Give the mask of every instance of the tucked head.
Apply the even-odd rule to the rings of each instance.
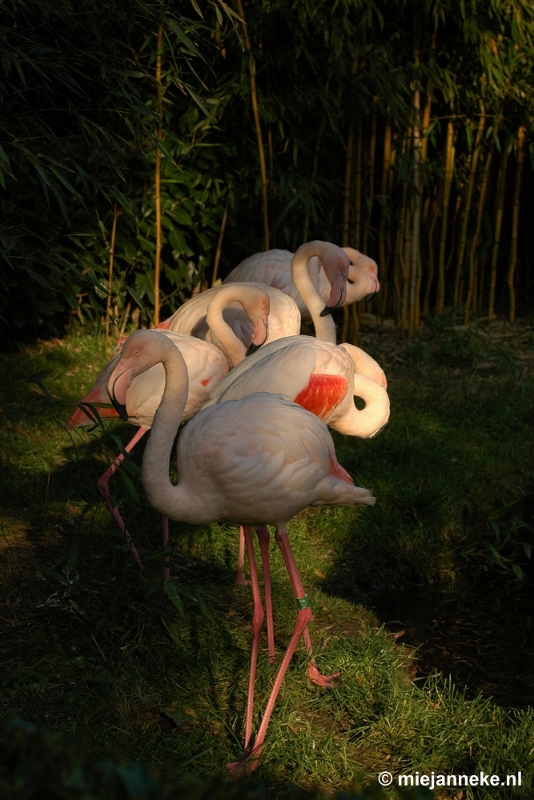
[[[350,259],[346,253],[339,247],[331,243],[322,243],[320,259],[331,286],[331,293],[325,307],[321,313],[321,316],[325,316],[344,303],[347,291],[347,280],[349,276]]]

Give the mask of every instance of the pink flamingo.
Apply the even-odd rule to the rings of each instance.
[[[220,286],[209,289],[189,299],[169,318],[159,324],[157,328],[184,334],[208,341],[220,349],[226,356],[230,367],[234,366],[246,356],[246,348],[252,345],[259,346],[269,340],[269,329],[272,319],[271,314],[273,310],[270,293],[265,285],[249,283],[241,283],[225,287]],[[283,310],[293,321],[293,329],[297,324],[300,330],[300,316],[295,304],[283,301]],[[280,302],[277,308],[277,315],[280,316]]]
[[[346,435],[368,438],[376,436],[388,422],[390,410],[386,377],[377,362],[361,349],[349,344],[339,346],[307,336],[292,336],[269,343],[238,365],[213,388],[203,408],[225,400],[242,398],[254,392],[263,391],[280,394],[318,416],[325,424]],[[245,541],[242,531],[240,535],[236,581],[246,583],[243,572]],[[365,407],[360,411],[354,404],[354,395],[364,399]]]
[[[228,365],[233,366],[246,357],[246,342],[250,351],[260,347],[267,338],[270,301],[264,286],[243,284],[211,296],[210,301],[205,305],[202,323],[205,327],[204,335],[199,337],[181,335],[163,329],[159,332],[172,338],[174,344],[181,349],[191,376],[190,383],[190,399],[185,410],[184,419],[188,419],[201,407],[213,385],[228,372]],[[153,416],[159,404],[164,386],[164,373],[161,367],[148,374],[144,374],[130,390],[128,398],[129,421],[139,426],[139,430],[125,447],[125,452],[130,453],[150,427]],[[105,404],[97,410],[101,418],[117,418],[118,414],[113,407],[104,407],[110,403],[107,391],[107,380],[121,354],[117,352],[100,373],[93,388],[84,396],[67,421],[67,429],[95,423],[97,418],[90,406]],[[120,529],[124,534],[137,563],[142,568],[141,560],[117,508],[112,505],[109,494],[109,481],[124,459],[122,452],[99,480],[97,485]],[[243,342],[224,318],[225,310],[233,312],[232,303],[241,305],[249,325]],[[168,544],[168,521],[162,519],[164,551]],[[165,580],[169,577],[168,567],[165,567]]]
[[[343,250],[335,245],[327,242],[315,241],[301,245],[291,260],[291,271],[293,279],[306,303],[306,308],[313,322],[316,337],[327,341],[336,342],[336,328],[330,312],[344,302],[347,286],[347,277],[350,265],[349,258]],[[301,317],[297,305],[290,295],[267,282],[263,284],[230,283],[204,291],[186,303],[170,318],[160,325],[164,327],[197,336],[199,331],[204,335],[204,326],[202,322],[205,307],[212,297],[232,286],[261,285],[268,291],[271,302],[271,312],[269,318],[269,335],[266,343],[299,333]],[[328,276],[326,298],[326,302],[317,291],[308,273],[308,261],[318,255]],[[247,332],[250,324],[246,319],[241,323]],[[232,324],[237,332],[235,317]]]
[[[223,402],[201,411],[184,428],[177,445],[178,483],[174,486],[168,477],[171,451],[187,400],[187,369],[179,351],[154,331],[137,331],[130,336],[123,347],[120,360],[109,379],[108,391],[119,411],[127,416],[125,406],[129,385],[136,376],[160,361],[164,366],[166,379],[165,388],[144,453],[142,474],[144,491],[153,507],[172,519],[197,524],[223,519],[244,522],[254,597],[253,636],[245,732],[245,757],[229,767],[235,772],[255,769],[262,751],[267,729],[282,682],[300,638],[304,636],[310,657],[311,651],[308,628],[312,613],[292,552],[287,534],[287,521],[308,505],[358,506],[374,504],[375,499],[368,490],[355,486],[347,472],[338,463],[331,435],[322,421],[299,406],[269,393],[252,394],[240,400]],[[252,734],[255,675],[263,614],[250,527],[268,524],[276,525],[276,540],[281,550],[299,608],[290,642],[280,664],[256,738]],[[311,663],[323,686],[336,676],[321,676]],[[270,585],[268,564],[264,573],[265,583]]]
[[[293,254],[286,250],[274,249],[268,251],[257,253],[245,259],[224,279],[223,284],[239,281],[253,281],[272,285],[287,293],[296,301],[304,322],[312,319],[306,299],[309,289],[301,289],[299,276],[295,275],[292,266]],[[374,260],[354,248],[342,248],[350,260],[345,298],[341,305],[349,305],[379,291],[378,266]],[[331,290],[331,277],[319,253],[315,253],[308,259],[307,270],[311,281],[316,291],[324,302],[328,303]]]
[[[162,365],[158,364],[132,381],[127,396],[128,421],[140,428],[98,481],[97,486],[125,538],[138,565],[142,569],[141,559],[117,507],[111,503],[109,488],[110,479],[123,462],[126,453],[130,452],[151,427],[154,415],[160,403],[165,383],[165,377]],[[184,420],[191,418],[208,398],[210,389],[228,373],[227,359],[219,349],[202,340],[168,331],[159,331],[160,336],[167,338],[182,354],[189,374],[188,395],[183,415]],[[120,359],[121,346],[101,371],[93,388],[84,397],[67,420],[67,429],[95,423],[98,418],[94,411],[95,407],[99,417],[104,419],[119,418],[119,414],[112,405],[107,390],[108,380]],[[168,520],[162,518],[163,550],[168,550]],[[169,579],[169,570],[165,567],[165,580]]]

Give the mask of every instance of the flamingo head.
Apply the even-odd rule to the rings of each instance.
[[[345,247],[344,250],[350,259],[350,263],[348,279],[347,300],[348,304],[364,299],[370,300],[380,289],[378,277],[378,267],[376,261],[353,248]]]
[[[154,330],[140,330],[133,333],[127,338],[122,347],[119,360],[108,380],[107,389],[111,402],[122,419],[128,420],[128,414],[126,406],[127,392],[134,377],[149,369],[154,363],[153,345],[161,341],[163,337]]]
[[[335,245],[330,243],[321,243],[322,245],[320,256],[321,263],[331,285],[331,293],[326,305],[320,315],[325,316],[329,314],[336,308],[342,305],[346,302],[347,287],[347,280],[349,275],[350,261],[348,256],[342,249]]]
[[[270,310],[270,299],[268,294],[263,290],[259,290],[256,298],[251,306],[247,306],[247,313],[254,324],[254,329],[251,343],[246,352],[247,356],[259,349],[267,340],[269,328],[268,321]]]

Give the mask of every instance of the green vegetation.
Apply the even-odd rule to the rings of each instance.
[[[215,0],[202,4],[146,3],[141,0],[87,0],[82,11],[67,1],[34,3],[6,0],[0,13],[5,35],[0,42],[0,174],[2,319],[10,326],[39,331],[47,318],[59,329],[68,313],[83,321],[106,316],[119,331],[173,310],[197,285],[207,285],[261,247],[294,248],[314,237],[354,246],[378,260],[382,292],[371,308],[412,335],[425,315],[453,307],[465,318],[524,310],[532,300],[532,283],[527,273],[533,244],[528,214],[532,190],[532,95],[534,12],[529,0],[494,0],[487,4],[441,0],[342,0],[338,3],[237,0],[234,6]],[[347,312],[344,327],[354,339],[359,321]]]
[[[514,359],[515,371],[491,353],[503,348],[498,328],[470,329],[478,353],[460,358],[453,346],[465,333],[451,328],[401,345],[395,334],[365,334],[364,346],[385,364],[394,412],[389,425],[376,440],[358,441],[337,436],[338,456],[359,484],[371,487],[379,498],[375,508],[362,510],[307,510],[290,524],[290,536],[315,615],[311,633],[321,671],[342,671],[340,684],[325,694],[305,678],[306,657],[300,646],[287,676],[272,721],[258,777],[269,797],[287,797],[289,783],[326,790],[348,788],[355,775],[371,780],[384,768],[394,773],[523,773],[523,790],[510,789],[510,798],[530,797],[532,781],[533,711],[507,711],[482,696],[470,701],[443,676],[414,682],[414,651],[398,643],[359,602],[364,591],[433,581],[449,587],[463,581],[465,572],[489,570],[521,586],[510,566],[497,564],[483,542],[491,537],[486,520],[508,503],[518,502],[497,518],[500,530],[512,531],[500,553],[531,572],[523,541],[533,542],[530,528],[512,530],[514,518],[532,524],[530,438],[532,413],[531,374],[520,358]],[[113,492],[146,563],[142,574],[137,568],[96,489],[96,481],[115,449],[111,433],[62,431],[60,423],[95,375],[103,358],[103,339],[72,335],[66,339],[42,342],[3,358],[3,446],[1,527],[3,664],[1,718],[6,721],[16,715],[43,728],[85,736],[85,764],[111,758],[125,765],[135,758],[175,788],[177,777],[190,772],[205,781],[224,774],[224,765],[240,756],[249,656],[251,601],[249,588],[233,584],[238,542],[236,528],[214,525],[197,528],[173,523],[173,581],[184,608],[180,612],[162,589],[159,520],[141,496],[138,506],[117,477]],[[278,653],[285,647],[295,614],[287,575],[273,545],[273,582]],[[258,720],[274,674],[262,652],[257,683]],[[511,329],[528,357],[532,334],[529,326]],[[132,429],[114,426],[124,442]],[[131,460],[139,466],[142,444]],[[490,797],[492,790],[480,790],[476,797]]]

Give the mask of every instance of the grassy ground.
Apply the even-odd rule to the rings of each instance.
[[[533,780],[534,716],[530,710],[510,711],[481,696],[469,700],[443,676],[419,682],[413,650],[400,644],[370,610],[367,594],[433,584],[452,590],[475,573],[527,591],[534,494],[531,451],[534,372],[534,333],[528,325],[498,325],[424,332],[414,342],[402,342],[396,332],[365,333],[360,343],[384,365],[390,382],[391,422],[377,440],[360,441],[337,436],[338,456],[358,484],[372,489],[379,500],[373,509],[307,510],[289,526],[297,560],[315,612],[312,635],[321,671],[342,671],[342,681],[328,693],[306,681],[306,656],[300,648],[289,671],[273,717],[259,773],[270,797],[286,797],[289,783],[333,789],[348,787],[356,774],[370,780],[380,772],[522,773],[523,788],[509,791],[512,798],[530,797]],[[230,527],[172,525],[173,577],[184,610],[179,610],[162,588],[159,520],[143,499],[137,504],[118,477],[114,482],[117,499],[147,566],[139,573],[96,490],[96,481],[116,449],[112,433],[126,442],[133,429],[117,425],[103,437],[98,431],[67,434],[61,426],[71,407],[90,386],[103,361],[102,343],[92,336],[74,335],[1,356],[3,364],[0,547],[2,593],[0,597],[2,720],[17,715],[40,726],[87,736],[91,758],[137,759],[150,767],[211,778],[240,755],[249,657],[251,603],[249,589],[234,584],[238,532]],[[285,570],[273,547],[273,577],[278,651],[285,648],[295,614]],[[262,651],[257,686],[258,721],[274,673]],[[463,796],[497,797],[490,787]],[[515,641],[531,642],[528,627]],[[140,465],[142,445],[132,461]]]

